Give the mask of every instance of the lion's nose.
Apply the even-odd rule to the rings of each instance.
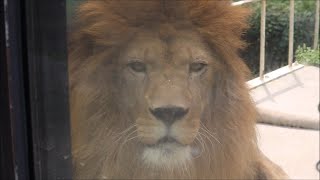
[[[175,121],[180,119],[185,116],[188,112],[188,109],[187,109],[180,107],[173,106],[169,106],[167,107],[161,107],[153,109],[150,109],[151,113],[158,119],[162,121],[169,126],[175,122]]]

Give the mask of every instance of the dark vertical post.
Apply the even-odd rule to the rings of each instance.
[[[30,100],[31,115],[32,119],[34,160],[34,165],[36,179],[56,179],[71,178],[71,153],[69,111],[67,53],[66,4],[66,0],[26,0],[26,13],[28,58],[29,74]]]
[[[14,179],[14,159],[13,155],[12,136],[11,125],[9,99],[8,74],[7,60],[6,51],[6,45],[5,22],[4,1],[0,1],[0,88],[0,145],[0,179]]]
[[[23,7],[20,0],[9,0],[5,1],[1,0],[2,8],[1,7],[2,15],[1,22],[3,23],[0,27],[2,28],[1,31],[3,31],[3,24],[5,24],[6,32],[5,40],[1,41],[1,44],[6,43],[5,55],[1,59],[1,79],[3,86],[3,94],[7,93],[3,99],[4,101],[1,108],[4,112],[3,116],[0,114],[1,123],[5,123],[4,131],[6,138],[6,144],[1,143],[3,148],[11,149],[7,157],[3,157],[9,161],[4,163],[4,167],[8,162],[7,170],[10,177],[13,170],[14,175],[14,179],[29,179],[30,166],[28,146],[29,139],[28,138],[28,117],[26,109],[26,83],[24,66],[26,61],[25,56],[23,14]],[[1,49],[3,54],[3,44]],[[2,2],[8,3],[6,5]]]

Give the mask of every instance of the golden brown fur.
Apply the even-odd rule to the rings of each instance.
[[[244,47],[245,43],[241,39],[241,35],[247,27],[246,19],[248,15],[248,10],[244,8],[231,6],[229,1],[215,0],[200,0],[196,1],[184,0],[161,0],[137,1],[123,0],[119,1],[101,0],[91,0],[79,5],[76,17],[76,25],[71,37],[69,62],[70,81],[73,159],[74,163],[74,178],[135,178],[158,179],[162,178],[201,179],[260,179],[281,178],[285,177],[281,170],[261,154],[257,147],[255,129],[256,111],[248,93],[245,83],[248,70],[238,55],[238,50]],[[209,88],[210,92],[202,94],[208,102],[204,104],[204,109],[195,112],[194,114],[201,113],[201,120],[194,121],[180,120],[185,123],[180,126],[187,128],[193,121],[192,132],[200,132],[184,141],[183,137],[179,137],[180,143],[200,147],[201,153],[189,163],[179,167],[173,166],[154,167],[141,163],[141,153],[146,144],[155,144],[158,139],[154,138],[150,140],[145,138],[140,134],[140,141],[135,139],[135,128],[139,128],[139,121],[132,120],[130,115],[132,108],[125,108],[132,97],[126,96],[122,92],[133,87],[128,83],[123,83],[120,59],[132,41],[137,46],[143,45],[136,38],[149,33],[152,39],[155,32],[162,39],[169,40],[182,34],[188,34],[185,30],[191,30],[191,38],[202,38],[201,42],[214,56],[216,65],[212,65],[212,75],[206,79],[208,85],[201,89]],[[149,126],[158,127],[156,120],[142,120],[141,126],[150,123]]]

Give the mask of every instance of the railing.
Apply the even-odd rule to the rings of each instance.
[[[261,16],[260,39],[260,52],[259,77],[251,80],[247,82],[250,89],[253,89],[268,82],[278,78],[299,69],[304,66],[295,62],[293,62],[294,52],[293,46],[294,42],[294,0],[290,0],[290,9],[289,36],[288,65],[266,74],[265,73],[265,39],[266,17],[266,6],[267,0],[242,0],[237,2],[232,3],[232,5],[236,6],[254,2],[260,1],[261,5]],[[313,48],[316,49],[318,45],[319,29],[319,2],[320,0],[316,0],[315,26],[314,33],[314,37]]]

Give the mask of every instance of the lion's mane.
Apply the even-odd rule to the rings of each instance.
[[[74,167],[74,174],[76,178],[166,178],[205,178],[220,179],[224,178],[233,179],[253,179],[258,177],[259,165],[259,151],[256,144],[255,124],[256,112],[245,83],[249,71],[238,55],[239,49],[245,48],[245,43],[241,40],[241,36],[247,27],[246,19],[249,13],[246,8],[232,6],[229,1],[216,0],[180,1],[167,0],[131,1],[90,0],[81,4],[77,10],[74,28],[70,37],[69,59],[72,135]],[[140,164],[136,155],[140,150],[133,141],[124,146],[116,140],[116,135],[127,127],[128,123],[115,105],[118,101],[117,90],[114,84],[117,74],[115,60],[121,48],[140,31],[147,29],[166,34],[168,29],[161,29],[159,25],[169,25],[183,29],[186,25],[182,22],[188,22],[206,41],[212,50],[222,59],[223,69],[216,78],[216,82],[212,92],[213,98],[210,108],[211,113],[201,121],[209,131],[214,132],[219,142],[207,147],[200,157],[195,160],[194,166],[188,168],[185,173],[178,173],[173,170],[157,174],[157,170],[153,170]],[[103,46],[104,53],[98,53]]]

